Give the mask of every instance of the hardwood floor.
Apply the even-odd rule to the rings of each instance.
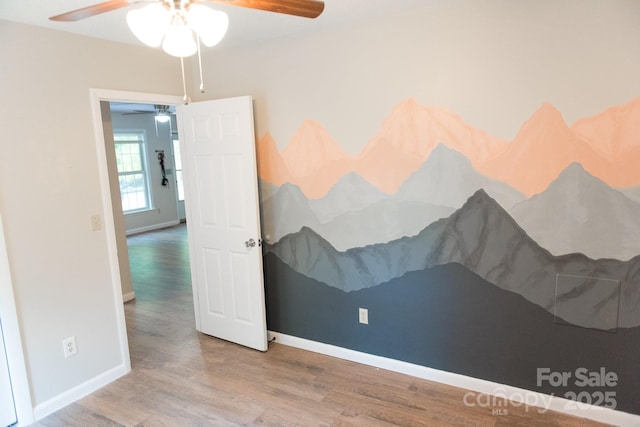
[[[305,426],[420,426],[595,426],[600,424],[551,412],[539,414],[536,408],[510,405],[496,407],[509,414],[494,415],[491,408],[465,406],[463,399],[467,391],[273,343],[265,354],[197,333],[195,329],[185,226],[184,225],[129,237],[129,247],[136,300],[126,304],[125,309],[132,365],[131,373],[94,393],[40,421],[37,426],[226,426],[236,425]]]

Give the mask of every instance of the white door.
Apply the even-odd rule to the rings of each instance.
[[[6,355],[1,325],[0,323],[0,427],[5,427],[13,424],[17,421],[16,416],[12,391]]]
[[[267,351],[266,315],[262,268],[262,251],[260,245],[260,229],[252,101],[251,97],[235,98],[195,103],[177,108],[179,133],[181,137],[186,197],[186,211],[197,329],[204,333],[263,351]]]

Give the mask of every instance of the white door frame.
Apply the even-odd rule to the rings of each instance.
[[[113,301],[115,309],[118,335],[120,346],[121,362],[125,368],[125,373],[130,372],[131,368],[120,275],[120,269],[118,257],[116,235],[114,222],[106,147],[102,119],[100,101],[114,102],[126,102],[171,105],[177,105],[183,103],[183,98],[178,96],[113,90],[90,88],[92,114],[94,127],[94,137],[96,145],[102,204],[102,215],[104,219],[103,223],[107,241],[109,262],[113,291]]]
[[[0,316],[2,320],[2,327],[4,334],[7,359],[11,379],[13,398],[19,425],[26,425],[34,422],[34,415],[27,372],[15,302],[12,280],[3,227],[0,213]]]

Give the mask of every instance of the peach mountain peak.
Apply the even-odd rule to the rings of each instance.
[[[593,116],[578,120],[571,126],[571,130],[578,136],[591,144],[593,149],[608,160],[613,162],[621,160],[632,151],[640,151],[640,146],[637,142],[640,134],[640,96],[623,105],[612,107]]]
[[[338,161],[348,160],[350,157],[342,150],[340,146],[320,123],[312,120],[305,120],[302,125],[294,134],[286,148],[282,152],[282,158],[294,177],[302,177],[324,168],[330,163]]]
[[[544,191],[553,180],[569,165],[573,162],[579,162],[594,175],[602,174],[603,170],[602,160],[585,141],[576,136],[567,126],[561,113],[549,103],[544,103],[522,126],[514,139],[503,153],[481,165],[479,169],[483,173],[494,178],[508,183],[528,196]]]
[[[341,177],[349,173],[357,174],[386,193],[393,194],[428,158],[434,148],[439,144],[443,144],[467,157],[478,171],[486,176],[506,183],[528,196],[544,191],[568,165],[577,161],[591,174],[613,187],[630,187],[640,184],[640,146],[633,138],[640,133],[640,97],[623,107],[613,107],[593,117],[580,120],[569,128],[560,111],[550,103],[544,103],[521,127],[515,138],[510,143],[468,124],[458,115],[442,107],[422,106],[413,98],[408,98],[395,106],[377,133],[355,158],[349,157],[320,123],[310,120],[304,121],[280,155],[268,133],[259,143],[259,152],[265,151],[266,161],[259,159],[261,178],[276,185],[287,182],[297,185],[308,198],[315,199],[323,197]]]
[[[503,150],[506,145],[506,141],[494,137],[465,123],[460,116],[442,107],[419,105],[415,98],[408,98],[394,107],[390,115],[383,123],[377,136],[372,139],[362,151],[361,157],[365,156],[379,144],[388,144],[405,156],[412,156],[424,161],[438,144],[442,143],[465,154],[474,163],[481,161],[495,153]]]
[[[291,182],[299,186],[308,198],[319,198],[325,195],[340,178],[353,170],[353,159],[341,149],[340,145],[336,142],[322,125],[312,120],[305,120],[293,136],[287,146],[282,152],[282,160],[292,177]]]
[[[280,154],[274,139],[269,132],[257,143],[257,156],[258,174],[260,178],[274,185],[281,185],[292,180],[291,175]]]

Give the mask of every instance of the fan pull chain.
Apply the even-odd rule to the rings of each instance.
[[[186,89],[186,84],[184,66],[184,58],[180,56],[181,66],[182,75],[183,91],[183,102],[185,105],[188,104],[188,99]]]
[[[203,77],[202,67],[201,52],[201,44],[199,35],[196,36],[197,40],[197,50],[199,66],[200,82],[200,92],[203,93],[205,92],[204,88]]]

